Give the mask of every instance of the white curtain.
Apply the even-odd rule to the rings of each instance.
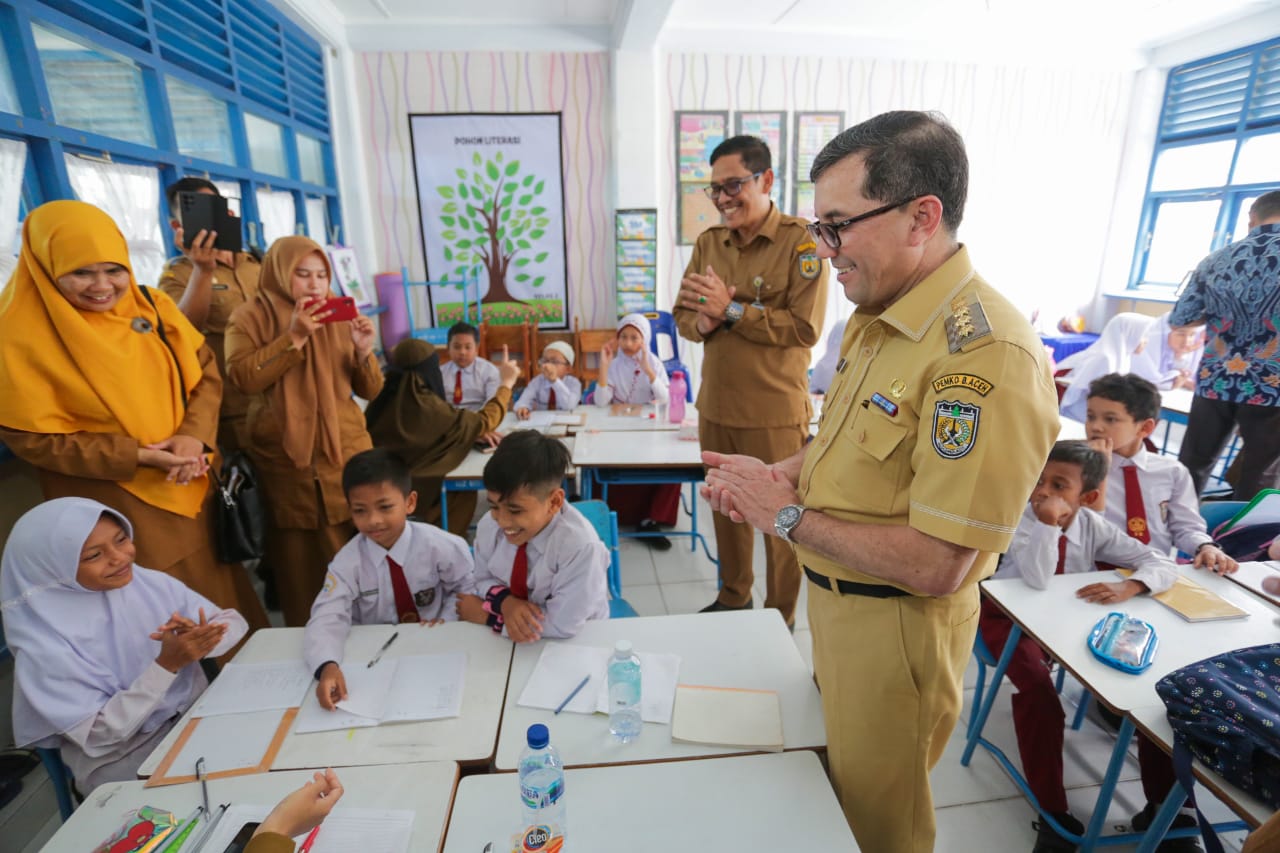
[[[262,233],[262,247],[265,252],[276,239],[295,234],[297,222],[296,209],[293,193],[286,191],[276,191],[259,188],[256,193],[258,212]]]
[[[322,245],[329,245],[328,237],[327,212],[325,200],[320,198],[306,197],[305,204],[306,223],[308,234],[311,238]]]
[[[19,214],[27,147],[24,141],[0,138],[0,289],[6,284],[15,265],[20,242]]]
[[[70,180],[77,198],[100,208],[110,215],[126,238],[130,254],[130,263],[136,280],[142,285],[155,286],[161,274],[166,260],[165,246],[161,234],[160,186],[158,169],[151,167],[98,161],[68,154],[66,160]]]
[[[229,212],[237,217],[241,215],[241,202],[242,190],[240,182],[214,180],[213,182],[222,196],[227,199]]]

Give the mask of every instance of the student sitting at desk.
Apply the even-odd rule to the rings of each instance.
[[[1056,442],[994,578],[1021,578],[1033,588],[1044,589],[1055,574],[1095,571],[1095,562],[1102,561],[1135,569],[1133,575],[1126,580],[1086,584],[1075,595],[1110,608],[1142,592],[1158,593],[1170,588],[1178,577],[1173,562],[1130,537],[1081,504],[1094,498],[1108,471],[1103,454],[1080,441]],[[1083,834],[1083,825],[1069,812],[1063,777],[1064,712],[1052,679],[1046,651],[1024,633],[1005,672],[1017,690],[1012,700],[1014,723],[1024,775],[1041,808],[1074,834]],[[979,622],[982,639],[992,653],[999,656],[1012,627],[1010,619],[984,597]],[[1048,823],[1041,823],[1034,853],[1076,850],[1076,845],[1058,835]],[[1148,776],[1172,776],[1170,760],[1163,756],[1164,768],[1150,766],[1139,750],[1145,790]]]
[[[539,363],[541,372],[532,379],[514,406],[519,419],[528,419],[532,410],[557,410],[570,411],[578,405],[581,399],[581,382],[569,373],[575,361],[574,349],[563,341],[554,341],[544,348]]]
[[[496,397],[503,380],[498,367],[493,363],[477,355],[479,331],[467,322],[459,322],[449,328],[447,342],[449,361],[441,366],[444,388],[444,397],[452,406],[472,411],[481,411],[488,401]]]
[[[1162,398],[1155,385],[1133,373],[1122,374],[1111,373],[1094,380],[1089,387],[1086,424],[1089,439],[1110,444],[1110,465],[1105,484],[1106,504],[1102,517],[1135,539],[1166,555],[1175,547],[1194,556],[1194,566],[1225,574],[1237,570],[1237,562],[1217,547],[1208,532],[1189,471],[1176,458],[1146,451],[1143,441],[1155,431]]]
[[[479,522],[475,541],[476,595],[459,595],[458,614],[463,620],[485,625],[517,642],[533,642],[543,637],[564,638],[575,636],[589,619],[608,619],[609,612],[606,574],[610,555],[590,522],[566,500],[562,482],[571,458],[564,443],[531,430],[518,430],[505,437],[482,472],[492,511]]]
[[[604,407],[614,404],[669,403],[669,386],[664,364],[649,348],[651,326],[643,313],[631,313],[619,320],[616,340],[607,344],[601,353],[599,379],[592,399],[597,406]],[[672,526],[676,524],[680,500],[680,485],[676,483],[657,484],[613,485],[609,491],[609,506],[617,512],[621,523],[636,524],[639,532],[649,534],[640,540],[650,547],[662,551],[671,549],[671,540],[657,534],[661,525]]]
[[[11,530],[0,567],[0,598],[7,641],[15,657],[13,720],[15,745],[59,747],[80,792],[86,795],[103,782],[135,780],[138,767],[209,683],[197,662],[229,651],[248,632],[245,620],[235,610],[223,610],[170,576],[134,565],[133,527],[124,516],[94,500],[62,497],[39,505],[22,516]]]
[[[1057,363],[1056,372],[1068,371],[1069,386],[1061,396],[1060,412],[1076,421],[1085,421],[1089,384],[1097,377],[1111,373],[1129,373],[1137,356],[1144,351],[1154,318],[1135,313],[1120,313],[1108,321],[1097,341],[1085,349],[1068,357]]]
[[[304,635],[304,660],[318,680],[316,691],[321,706],[330,711],[348,695],[340,664],[350,625],[434,622],[455,618],[456,596],[473,588],[473,561],[466,541],[437,527],[408,519],[417,504],[408,467],[390,451],[377,448],[360,453],[350,459],[343,470],[343,487],[358,534],[334,556],[322,589],[314,602]]]

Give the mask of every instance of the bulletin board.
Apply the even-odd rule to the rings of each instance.
[[[844,111],[799,111],[794,114],[794,141],[795,151],[793,181],[793,214],[807,220],[814,220],[814,191],[809,176],[813,161],[822,148],[844,128],[845,116]]]
[[[703,190],[711,180],[710,153],[726,138],[729,125],[728,111],[675,111],[675,149],[677,169],[677,220],[679,224],[679,245],[692,245],[703,231],[721,221],[719,212]]]
[[[774,183],[770,193],[770,197],[779,210],[783,210],[789,197],[785,190],[787,182],[785,165],[787,161],[787,115],[785,111],[748,111],[735,113],[735,134],[754,136],[765,140],[770,148],[774,178]]]

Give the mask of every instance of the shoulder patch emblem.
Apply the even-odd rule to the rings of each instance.
[[[327,572],[323,586],[323,590],[326,592],[332,592],[336,585],[336,579],[332,572]]]
[[[795,248],[795,252],[798,254],[802,254],[815,251],[816,249],[816,243],[811,240],[799,244]]]
[[[798,262],[800,275],[807,280],[812,280],[816,279],[821,271],[821,260],[812,252],[807,252],[799,255]]]
[[[414,595],[414,601],[416,606],[420,608],[430,607],[434,601],[436,596],[436,590],[433,586],[425,589],[417,591]]]
[[[950,352],[955,353],[974,341],[991,334],[991,327],[979,300],[975,293],[957,297],[950,303],[951,312],[945,319],[944,323]]]
[[[947,459],[958,459],[968,454],[974,447],[979,424],[980,408],[976,405],[952,401],[940,401],[935,404],[932,433],[932,445],[940,457]]]
[[[963,388],[971,390],[984,398],[994,387],[992,383],[976,375],[964,373],[957,373],[942,376],[932,382],[933,390],[938,394],[953,388]]]

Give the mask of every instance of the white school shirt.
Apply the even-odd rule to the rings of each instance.
[[[329,661],[342,662],[345,642],[352,624],[395,624],[399,622],[387,559],[388,555],[401,566],[421,620],[443,619],[456,620],[456,605],[459,592],[469,592],[474,584],[474,563],[466,540],[431,525],[410,520],[390,550],[385,549],[363,534],[358,534],[341,549],[331,562],[321,591],[315,600],[304,633],[304,659],[310,672]]]
[[[566,504],[548,525],[527,543],[529,601],[539,606],[544,612],[543,637],[568,638],[576,635],[588,619],[609,619],[606,573],[610,560],[609,553],[590,522],[571,504]],[[478,524],[475,542],[476,594],[483,597],[494,584],[509,586],[517,547],[508,542],[491,514],[486,514]]]
[[[107,782],[136,780],[138,769],[186,711],[204,691],[208,682],[198,663],[188,664],[194,675],[187,695],[172,718],[152,731],[141,734],[138,730],[154,712],[178,676],[153,661],[127,688],[116,693],[97,711],[61,734],[61,757],[74,777],[78,790],[86,796],[99,785]],[[210,602],[192,592],[193,601],[204,602],[208,622],[228,625],[223,638],[210,654],[209,658],[218,657],[233,648],[248,632],[248,624],[234,609],[220,610],[209,617]]]
[[[453,398],[457,375],[461,371],[462,379],[462,402],[456,407],[478,412],[496,393],[501,384],[500,374],[496,366],[486,359],[478,357],[467,368],[461,369],[451,361],[441,365],[441,369],[446,401],[453,405]]]
[[[1097,560],[1135,570],[1130,579],[1144,583],[1152,593],[1160,593],[1171,587],[1177,579],[1177,569],[1172,561],[1124,533],[1092,510],[1081,507],[1066,531],[1067,543],[1064,573],[1095,572]],[[1011,545],[1002,559],[994,577],[998,579],[1020,577],[1034,589],[1045,589],[1055,573],[1058,560],[1058,541],[1063,532],[1058,526],[1042,523],[1028,504],[1016,528]],[[1112,573],[1099,573],[1099,581],[1106,582],[1117,580]]]
[[[647,404],[655,401],[666,404],[669,400],[669,384],[664,365],[650,350],[644,349],[639,354],[648,359],[650,367],[654,370],[654,379],[650,383],[638,358],[619,352],[610,363],[607,377],[608,385],[595,388],[593,399],[597,406],[605,407],[612,403],[627,404]]]
[[[1199,545],[1213,540],[1200,513],[1197,495],[1190,473],[1176,458],[1151,453],[1142,447],[1130,458],[1112,452],[1107,482],[1106,502],[1103,517],[1123,532],[1127,532],[1126,494],[1123,466],[1133,465],[1137,468],[1150,537],[1149,547],[1163,554],[1170,554],[1173,547],[1192,555]]]
[[[556,410],[571,410],[579,404],[581,397],[581,382],[575,377],[569,374],[551,384],[540,372],[529,383],[512,409],[517,410],[524,408],[532,410],[546,410],[550,391],[554,387],[557,397],[556,402]]]

